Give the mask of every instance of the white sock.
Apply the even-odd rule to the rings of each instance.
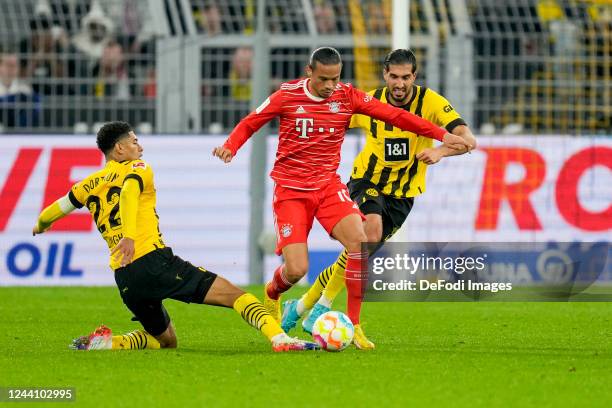
[[[290,337],[284,332],[283,332],[276,335],[271,338],[271,342],[274,344],[285,340]]]
[[[333,299],[329,299],[324,292],[317,303],[318,303],[326,307],[331,309]]]
[[[303,298],[300,298],[297,303],[296,307],[296,311],[300,317],[304,314],[306,310],[305,305],[302,299]]]

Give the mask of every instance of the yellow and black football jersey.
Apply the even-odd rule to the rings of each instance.
[[[433,139],[420,136],[415,133],[404,131],[392,125],[363,115],[357,114],[352,116],[350,128],[360,127],[366,131],[366,144],[354,161],[351,179],[366,179],[377,185],[383,194],[398,198],[413,197],[425,192],[425,176],[427,165],[415,159],[416,154],[427,148],[433,147]],[[465,125],[464,121],[445,98],[437,93],[425,87],[413,85],[411,98],[406,105],[400,107],[450,131],[458,125]],[[383,87],[367,93],[387,104],[388,89]]]
[[[72,187],[69,193],[69,198],[73,205],[78,208],[86,206],[90,212],[99,231],[110,249],[114,248],[123,236],[122,223],[120,217],[119,205],[121,189],[125,180],[132,178],[138,181],[141,193],[138,201],[137,226],[137,234],[134,238],[135,244],[135,252],[133,261],[156,249],[164,247],[158,223],[158,217],[155,210],[156,198],[153,170],[148,164],[141,160],[117,162],[110,160],[104,168],[90,175]],[[110,257],[110,265],[113,270],[120,267],[119,262]]]

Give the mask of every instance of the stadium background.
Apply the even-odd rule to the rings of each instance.
[[[236,122],[283,81],[299,77],[310,52],[321,44],[338,47],[344,59],[343,80],[366,90],[381,85],[381,59],[392,48],[392,0],[266,0],[265,31],[257,31],[257,0],[106,0],[4,0],[0,2],[0,81],[13,86],[0,86],[0,285],[113,285],[112,275],[106,266],[105,247],[87,214],[72,215],[53,232],[33,240],[29,233],[39,211],[81,177],[103,163],[91,137],[102,122],[119,119],[133,123],[145,148],[145,157],[155,168],[161,226],[167,242],[181,255],[241,284],[262,282],[280,260],[267,254],[273,229],[270,200],[272,184],[267,175],[275,153],[275,124],[246,145],[229,167],[211,158],[212,147],[221,143]],[[472,154],[447,159],[429,169],[427,192],[420,197],[398,239],[420,241],[586,241],[609,240],[612,227],[612,5],[607,0],[413,0],[409,3],[410,44],[418,56],[419,83],[446,95],[478,136],[480,149]],[[333,258],[338,249],[317,224],[310,239],[312,272]],[[345,177],[363,141],[357,132],[346,137],[339,173]],[[531,271],[532,279],[538,281],[538,271]]]

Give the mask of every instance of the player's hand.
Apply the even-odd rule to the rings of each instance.
[[[228,149],[222,146],[218,146],[220,147],[215,147],[212,152],[213,156],[215,156],[222,160],[223,162],[228,163],[232,160],[233,156],[232,152]]]
[[[130,238],[124,237],[118,243],[111,251],[111,257],[116,261],[120,259],[121,268],[131,263],[135,252],[134,240]]]
[[[462,151],[467,149],[468,153],[474,147],[467,141],[463,137],[455,135],[450,133],[446,133],[443,138],[443,141],[446,146],[454,150],[458,150]]]
[[[425,163],[429,165],[432,165],[439,162],[444,156],[442,152],[438,149],[434,148],[429,148],[422,151],[416,155],[416,159]]]

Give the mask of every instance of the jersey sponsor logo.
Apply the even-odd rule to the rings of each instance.
[[[385,161],[390,162],[404,161],[410,159],[409,154],[409,140],[405,138],[385,138]]]
[[[328,103],[329,108],[330,112],[334,113],[338,113],[340,110],[340,103],[335,101]]]
[[[377,190],[373,188],[370,188],[366,190],[366,195],[373,197],[378,197],[379,194]]]
[[[305,109],[301,105],[296,109],[295,113],[300,114],[307,113]]]
[[[296,126],[295,129],[299,134],[298,138],[304,139],[309,139],[309,134],[315,131],[314,122],[314,118],[296,118],[295,123]],[[323,133],[327,130],[323,127],[319,127],[315,129],[320,133]],[[335,132],[336,128],[331,127],[327,129],[331,134]]]
[[[443,108],[443,111],[446,113],[448,113],[454,110],[454,108],[449,104],[447,105]]]
[[[135,169],[141,168],[142,169],[146,169],[146,163],[144,162],[137,162],[132,164],[132,168]]]
[[[306,139],[308,139],[308,133],[312,132],[314,130],[313,126],[314,122],[314,118],[296,118],[296,126],[295,130],[300,133],[299,138]]]
[[[281,226],[280,230],[281,236],[285,238],[289,237],[292,233],[293,226],[290,224],[285,224]]]
[[[258,114],[266,108],[270,103],[270,98],[268,97],[260,106],[256,108],[255,112]]]

